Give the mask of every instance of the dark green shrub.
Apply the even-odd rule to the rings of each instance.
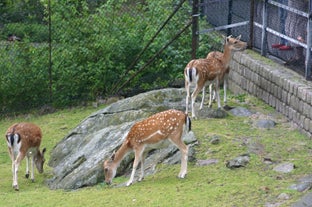
[[[47,42],[49,33],[48,26],[43,24],[31,23],[7,23],[1,32],[2,39],[6,39],[9,34],[14,34],[21,38],[23,42],[29,42],[36,43]]]

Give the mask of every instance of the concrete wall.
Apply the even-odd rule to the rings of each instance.
[[[248,93],[261,99],[281,113],[286,116],[289,120],[298,125],[301,131],[311,137],[312,133],[312,83],[305,80],[305,78],[290,70],[272,61],[265,58],[254,52],[248,51],[242,53],[235,53],[230,66],[231,70],[229,78],[229,89],[235,94],[244,93]]]

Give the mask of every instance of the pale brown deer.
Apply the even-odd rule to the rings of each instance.
[[[108,185],[111,184],[113,178],[115,177],[117,168],[119,167],[120,163],[129,152],[134,151],[135,155],[132,172],[129,181],[125,184],[129,186],[133,183],[135,172],[140,162],[141,162],[141,174],[138,181],[141,181],[144,177],[144,151],[148,152],[148,150],[166,146],[171,142],[181,151],[181,168],[178,178],[184,178],[187,172],[188,147],[184,143],[182,139],[185,130],[187,131],[191,130],[191,122],[189,117],[183,112],[172,109],[155,114],[144,120],[138,122],[133,125],[126,137],[123,143],[116,153],[114,152],[110,159],[106,160],[103,165],[104,169],[105,181]]]
[[[8,147],[9,154],[12,162],[13,185],[12,185],[15,190],[19,190],[18,181],[18,172],[21,161],[27,156],[26,163],[26,178],[29,178],[29,162],[31,162],[31,179],[34,183],[34,166],[35,164],[39,172],[39,173],[43,173],[43,165],[45,161],[44,156],[46,149],[45,147],[41,152],[39,148],[41,143],[42,135],[41,129],[36,125],[31,123],[23,122],[14,124],[8,128],[5,135]]]
[[[184,70],[185,82],[185,86],[187,94],[186,99],[186,113],[188,113],[189,102],[190,94],[190,89],[193,84],[195,88],[191,96],[191,103],[192,117],[196,119],[195,110],[195,104],[196,98],[200,91],[203,90],[202,100],[200,105],[200,109],[203,109],[205,90],[205,86],[210,84],[210,92],[209,107],[211,107],[212,99],[212,86],[215,85],[215,92],[217,100],[218,108],[221,108],[219,89],[219,85],[223,80],[228,78],[229,68],[229,64],[233,54],[233,52],[245,50],[247,46],[246,42],[241,41],[239,36],[235,38],[230,36],[225,38],[224,49],[224,53],[220,53],[214,52],[209,55],[209,53],[205,59],[199,59],[191,60],[187,65]],[[227,86],[227,80],[225,84],[224,88],[228,87]],[[225,91],[225,98],[226,96],[226,89]],[[225,100],[226,103],[226,97]]]

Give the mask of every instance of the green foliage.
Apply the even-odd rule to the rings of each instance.
[[[154,62],[143,68],[157,52],[161,50],[186,24],[190,19],[191,5],[186,1],[183,5],[139,58],[137,57],[172,12],[180,1],[165,0],[155,1],[151,0],[143,1],[124,0],[114,1],[99,1],[95,4],[90,1],[81,0],[77,1],[65,1],[61,0],[51,1],[52,56],[51,77],[48,72],[50,68],[49,61],[49,49],[48,45],[49,29],[47,23],[48,6],[47,1],[40,1],[32,0],[28,6],[32,9],[38,2],[40,11],[32,18],[17,22],[13,17],[4,26],[0,33],[1,39],[6,39],[8,34],[15,34],[22,38],[22,42],[11,44],[4,41],[0,43],[0,51],[2,59],[0,71],[2,75],[1,90],[1,114],[16,110],[21,111],[27,110],[47,104],[57,107],[65,107],[75,105],[101,97],[113,95],[120,90],[118,95],[128,96],[143,91],[159,88],[166,87],[177,79],[183,79],[183,69],[190,59],[191,43],[191,32],[190,27],[157,57]],[[215,34],[202,36],[197,57],[205,57],[208,52],[213,49],[220,38]],[[13,14],[22,8],[5,1],[3,10],[5,14]],[[52,96],[50,96],[50,83],[52,83]],[[26,100],[26,104],[20,100]],[[41,14],[45,14],[44,18]]]
[[[34,24],[24,23],[9,23],[5,25],[5,26],[2,30],[0,34],[1,34],[1,39],[7,39],[8,35],[13,34],[21,38],[23,42],[33,42],[38,43],[47,42],[48,40],[49,35],[48,26],[43,24],[39,24],[33,23]]]
[[[81,2],[66,2],[60,1],[53,4],[54,11],[52,17],[53,25],[53,39],[57,45],[54,54],[54,89],[58,92],[62,91],[62,94],[54,93],[54,99],[57,99],[57,103],[63,105],[70,104],[83,99],[89,100],[97,97],[110,95],[116,85],[118,89],[133,74],[142,66],[174,36],[177,30],[176,28],[181,28],[185,23],[186,14],[180,12],[164,30],[160,34],[141,57],[138,63],[130,67],[137,56],[171,13],[173,9],[172,1],[165,0],[161,1],[144,1],[144,4],[137,4],[131,1],[108,1],[97,9],[95,13],[90,14],[88,5]],[[182,74],[185,62],[185,57],[189,48],[186,35],[182,38],[177,40],[175,44],[158,57],[154,63],[136,76],[126,87],[123,91],[140,91],[167,86],[169,82],[175,79],[178,74]],[[60,67],[63,71],[55,71]]]
[[[43,4],[42,6],[41,0],[13,0],[15,1],[7,0],[1,0],[0,3],[0,22],[5,23],[21,22],[30,23],[37,23],[42,22],[44,13]]]
[[[47,103],[48,97],[48,78],[47,74],[48,62],[48,53],[47,46],[42,45],[38,46],[27,44],[12,43],[2,47],[6,49],[0,50],[0,55],[2,59],[0,62],[0,78],[1,82],[0,89],[0,95],[1,113],[3,114],[14,111],[18,112],[23,108],[33,108],[41,106]]]

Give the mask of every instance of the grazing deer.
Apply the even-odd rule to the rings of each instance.
[[[233,52],[237,51],[241,51],[247,48],[247,44],[239,39],[241,36],[234,38],[230,36],[225,38],[224,49],[224,53],[219,54],[218,52],[209,53],[205,59],[199,59],[191,60],[187,65],[184,71],[185,79],[185,86],[187,94],[186,99],[186,113],[188,113],[188,109],[190,94],[190,89],[191,85],[195,85],[195,88],[192,94],[191,99],[192,117],[195,118],[195,105],[196,97],[202,89],[203,93],[200,108],[201,109],[203,108],[205,89],[205,85],[210,85],[210,94],[209,107],[211,107],[212,99],[212,83],[215,87],[215,93],[217,98],[218,108],[221,108],[220,98],[219,91],[219,85],[225,78],[227,81],[227,77],[229,72],[229,64],[232,57]],[[224,88],[226,88],[226,82]],[[226,90],[225,92],[225,98],[226,96]]]
[[[44,155],[46,148],[44,148],[41,153],[39,149],[41,143],[42,133],[40,128],[36,124],[29,123],[23,122],[25,123],[18,123],[14,124],[8,128],[6,134],[5,134],[8,147],[9,154],[12,161],[13,186],[14,190],[19,190],[17,172],[18,174],[19,165],[26,155],[27,156],[26,163],[26,178],[29,178],[29,163],[31,160],[31,179],[34,183],[34,166],[35,164],[39,172],[39,173],[43,173]]]
[[[116,170],[125,156],[130,152],[134,150],[135,156],[131,176],[126,185],[129,186],[133,183],[135,172],[140,161],[141,163],[141,174],[139,180],[140,182],[144,177],[144,156],[143,154],[144,150],[154,149],[164,145],[168,140],[179,148],[181,152],[181,168],[178,178],[184,178],[187,172],[188,147],[183,143],[182,137],[184,130],[191,131],[191,122],[189,117],[181,111],[175,110],[168,110],[153,115],[146,119],[134,124],[127,135],[125,140],[117,152],[114,152],[110,159],[106,160],[103,165],[105,177],[105,181],[109,186],[116,174]]]

